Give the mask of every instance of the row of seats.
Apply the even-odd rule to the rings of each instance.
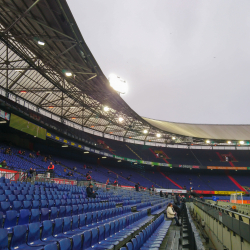
[[[142,226],[152,219],[152,216],[147,217],[147,211],[143,211],[138,213],[126,216],[117,216],[110,219],[103,219],[99,222],[96,220],[88,224],[87,217],[84,223],[82,219],[83,215],[76,215],[71,217],[67,217],[55,219],[54,223],[50,220],[42,221],[42,229],[40,234],[40,223],[32,223],[28,225],[28,231],[26,225],[20,225],[13,227],[13,233],[11,238],[10,247],[11,250],[18,249],[44,249],[49,250],[45,246],[50,244],[53,242],[59,242],[60,250],[97,249],[107,249],[112,248]],[[5,229],[0,229],[0,249],[8,249],[8,231]],[[72,238],[72,246],[70,240],[67,238]],[[48,248],[52,250],[57,248]]]
[[[138,235],[129,242],[126,245],[126,247],[122,247],[121,250],[140,250],[159,249],[162,243],[163,239],[164,239],[171,224],[171,221],[166,221],[164,220],[164,216],[163,214],[160,216],[152,223]]]
[[[89,212],[85,213],[78,211],[78,213],[67,209],[67,207],[60,207],[60,210],[54,207],[53,206],[50,212],[47,207],[41,210],[37,209],[31,209],[31,211],[24,209],[20,210],[20,214],[13,210],[7,211],[4,220],[3,213],[0,213],[0,228],[4,227],[10,233],[12,232],[12,228],[17,225],[27,225],[30,223],[38,222],[42,222],[49,219],[53,221],[58,218],[73,216],[78,214],[82,220],[85,220],[80,223],[86,225],[99,221],[100,221],[118,216],[125,214],[129,214],[131,212],[131,208],[128,207],[124,208],[116,208],[104,210],[96,212]]]
[[[32,209],[30,208],[36,209],[43,208],[47,208],[51,209],[51,207],[69,206],[82,206],[84,210],[84,211],[88,212],[92,211],[96,211],[109,208],[113,208],[116,206],[115,202],[90,203],[86,204],[82,203],[81,202],[72,204],[72,202],[67,202],[64,200],[47,200],[40,200],[42,201],[37,200],[33,200],[33,201],[29,200],[25,200],[21,201],[22,200],[17,200],[7,199],[10,201],[1,201],[0,204],[0,211],[4,212],[4,213],[8,210],[12,209],[17,211],[21,209]]]

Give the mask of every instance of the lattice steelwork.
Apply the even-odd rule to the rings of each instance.
[[[153,127],[132,110],[120,96],[109,85],[108,81],[102,72],[90,51],[85,43],[65,0],[39,0],[35,1],[29,0],[0,0],[0,83],[0,87],[8,93],[21,97],[35,105],[37,109],[42,108],[60,117],[61,121],[69,120],[77,124],[105,133],[132,139],[164,143],[171,142],[172,135]],[[64,72],[72,72],[72,77],[66,77]],[[110,109],[107,113],[102,109],[107,105]],[[39,45],[37,41],[41,41],[45,45]],[[179,142],[183,142],[182,137],[178,137]],[[119,117],[123,118],[123,122],[119,122]],[[161,137],[156,137],[157,133],[161,133]],[[148,133],[144,134],[145,129]]]

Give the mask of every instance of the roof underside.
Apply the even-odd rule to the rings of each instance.
[[[26,100],[39,109],[46,110],[60,118],[62,122],[71,121],[84,127],[91,128],[102,133],[110,134],[132,139],[166,143],[171,143],[173,133],[179,139],[174,142],[185,143],[195,142],[203,144],[205,138],[211,138],[220,140],[235,139],[248,139],[249,126],[200,125],[183,124],[164,122],[141,117],[129,107],[125,101],[111,88],[107,80],[87,46],[79,30],[72,14],[65,0],[0,0],[0,87],[5,93],[14,95],[18,103],[18,97]],[[65,70],[73,73],[72,77],[65,77]],[[45,46],[38,45],[38,40],[43,41]],[[110,109],[107,113],[103,109],[107,105]],[[122,122],[118,121],[119,116],[123,118]],[[157,133],[161,133],[161,137],[156,137]],[[142,133],[146,129],[148,133]]]
[[[250,125],[222,125],[200,124],[196,124],[178,123],[163,121],[156,120],[148,118],[143,118],[153,126],[165,131],[172,132],[170,133],[184,135],[190,137],[203,138],[219,140],[250,140]]]

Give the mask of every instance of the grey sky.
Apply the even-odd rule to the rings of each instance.
[[[142,116],[168,121],[194,123],[214,123],[250,124],[250,116],[248,112],[250,105],[250,0],[244,0],[170,0],[68,0],[69,5],[84,38],[95,58],[106,76],[113,72],[128,81],[130,91],[122,97],[134,110]]]

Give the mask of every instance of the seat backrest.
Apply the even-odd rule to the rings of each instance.
[[[97,212],[93,212],[92,215],[92,223],[96,223],[97,221]]]
[[[19,216],[18,225],[27,225],[29,222],[30,211],[27,209],[21,209],[20,212]]]
[[[15,210],[19,212],[21,208],[22,204],[22,202],[20,201],[13,201],[12,211],[13,210]]]
[[[23,201],[25,198],[25,196],[23,195],[18,195],[17,197],[19,201]]]
[[[80,228],[86,225],[86,214],[80,214],[79,217],[79,226]]]
[[[110,235],[110,225],[108,223],[104,225],[105,229],[105,239],[109,237]]]
[[[45,220],[48,220],[49,218],[49,209],[47,208],[41,208],[41,222]]]
[[[42,232],[41,239],[44,239],[50,237],[52,234],[52,222],[49,220],[45,221],[42,222],[43,227],[42,228]]]
[[[99,233],[98,240],[99,242],[104,240],[105,238],[105,227],[103,226],[99,226],[98,229],[99,229]]]
[[[35,209],[39,209],[40,203],[40,201],[38,200],[33,200],[32,203],[32,208]]]
[[[12,201],[16,200],[16,196],[11,194],[12,195],[8,195],[8,201],[10,202],[14,202]]]
[[[28,232],[27,243],[31,243],[37,240],[40,240],[40,223],[38,222],[36,223],[30,223],[28,226]]]
[[[26,243],[26,235],[27,229],[25,225],[18,225],[13,228],[13,233],[12,235],[10,248],[13,249],[18,249]]]
[[[57,247],[57,243],[55,242],[50,244],[49,244],[44,247],[44,250],[57,250],[58,248]]]
[[[65,216],[71,216],[72,211],[72,207],[70,206],[66,206],[66,211]]]
[[[63,232],[66,232],[71,231],[71,217],[64,217],[63,220]]]
[[[79,235],[74,235],[72,238],[73,245],[72,248],[74,250],[81,250],[82,248],[82,236],[78,234]]]
[[[50,208],[54,206],[54,200],[48,200],[48,208]]]
[[[80,203],[78,206],[78,214],[82,214],[83,212],[83,207]]]
[[[56,218],[57,218],[58,212],[58,208],[56,207],[51,207],[50,220],[52,220]]]
[[[84,238],[83,236],[83,249],[90,248],[91,246],[91,231],[85,231],[83,234]]]
[[[8,250],[8,233],[6,229],[4,229],[0,228],[0,249],[3,250]]]
[[[10,208],[10,202],[8,202],[4,201],[0,203],[0,207],[2,212],[5,214],[6,214],[6,210],[7,212]]]
[[[58,217],[64,217],[65,216],[66,208],[65,206],[60,206],[59,208],[59,212]]]
[[[92,223],[92,213],[87,213],[86,216],[86,225],[88,225]]]
[[[132,241],[134,250],[138,250],[137,238],[136,240],[136,238],[132,238],[131,241]]]
[[[110,235],[113,235],[115,232],[115,224],[113,220],[111,223],[110,221]]]
[[[131,242],[129,242],[125,245],[127,246],[127,250],[134,250],[133,245]]]
[[[16,226],[17,220],[17,211],[13,210],[9,210],[11,211],[8,211],[7,210],[5,219],[4,224],[4,228],[10,228]]]
[[[47,200],[41,200],[41,208],[47,208],[48,203]]]
[[[85,204],[83,206],[83,212],[86,213],[88,212],[88,206],[89,205]]]
[[[78,206],[77,205],[73,205],[72,208],[72,213],[73,215],[77,215],[78,213]]]
[[[31,212],[30,223],[39,222],[40,218],[40,213],[39,209],[31,209]]]
[[[59,249],[62,250],[71,250],[72,249],[70,239],[66,238],[59,241]]]
[[[56,219],[55,220],[54,228],[53,232],[53,235],[57,235],[61,233],[62,233],[63,225],[63,220],[62,218],[58,218]]]
[[[72,218],[72,228],[71,229],[73,230],[78,229],[79,223],[79,216],[77,215],[73,215]]]
[[[31,201],[23,201],[23,208],[26,209],[30,209],[31,207]]]

